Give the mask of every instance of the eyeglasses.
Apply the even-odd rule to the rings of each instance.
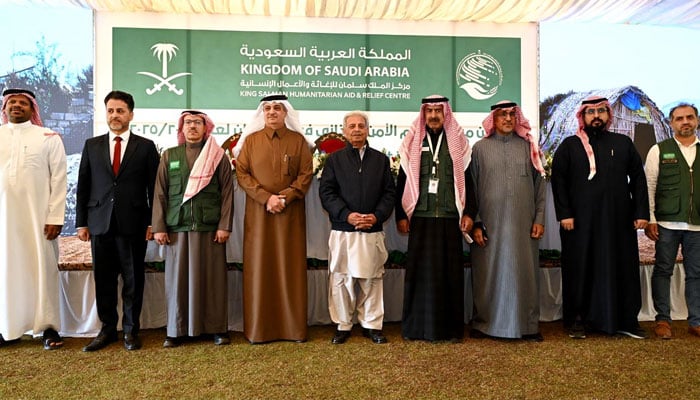
[[[501,111],[503,112],[498,112],[494,115],[498,118],[504,118],[509,117],[512,119],[513,119],[517,116],[516,115],[515,111],[505,112],[507,111]]]
[[[184,125],[192,125],[199,126],[204,124],[204,122],[202,120],[198,119],[196,120],[186,120],[184,121]]]
[[[605,107],[602,107],[598,108],[588,108],[585,110],[585,114],[589,115],[600,114],[606,114],[608,111],[609,110]]]

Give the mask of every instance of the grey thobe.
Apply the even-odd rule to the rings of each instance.
[[[470,167],[475,185],[475,193],[478,211],[476,222],[483,221],[488,237],[486,247],[481,248],[475,244],[471,244],[473,288],[475,312],[471,327],[492,336],[507,338],[519,338],[523,335],[537,333],[539,316],[539,270],[538,241],[530,237],[532,225],[536,223],[544,225],[545,189],[544,180],[534,168],[530,159],[530,148],[528,142],[516,135],[503,136],[496,133],[481,140],[474,145]]]

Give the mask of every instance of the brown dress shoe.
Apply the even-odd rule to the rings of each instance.
[[[699,337],[700,337],[700,326],[689,326],[688,328],[688,332],[692,335]]]
[[[657,320],[654,330],[656,336],[661,339],[671,339],[672,337],[672,332],[671,327],[668,321],[662,320],[658,321]]]

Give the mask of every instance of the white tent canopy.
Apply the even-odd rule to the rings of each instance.
[[[688,0],[29,0],[30,4],[73,5],[98,11],[218,14],[261,16],[382,19],[416,21],[420,20],[447,21],[466,21],[504,23],[571,21],[569,22],[594,22],[678,26],[699,29],[700,25],[700,1]],[[25,4],[28,0],[18,0]]]

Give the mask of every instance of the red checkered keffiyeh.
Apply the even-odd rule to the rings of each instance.
[[[492,135],[496,132],[494,121],[495,113],[500,110],[504,110],[508,111],[512,110],[515,112],[514,131],[517,135],[527,141],[530,145],[530,158],[535,169],[543,176],[546,174],[542,162],[542,153],[537,142],[533,137],[531,133],[531,127],[528,120],[524,116],[521,109],[516,103],[506,100],[491,106],[491,113],[483,120],[482,125],[485,131],[487,137]]]
[[[589,107],[596,108],[600,106],[605,106],[607,109],[609,118],[604,130],[608,130],[612,123],[613,119],[612,108],[607,98],[596,96],[591,96],[583,100],[576,114],[579,127],[576,133],[576,135],[581,141],[589,161],[590,171],[588,178],[589,181],[596,175],[596,166],[594,154],[591,146],[589,142],[588,134],[584,130],[585,125],[583,116],[585,109]]]
[[[427,104],[439,104],[443,106],[444,120],[444,130],[450,156],[452,160],[455,189],[455,202],[461,219],[466,202],[465,176],[464,172],[468,166],[471,154],[469,144],[465,137],[463,129],[455,119],[447,98],[437,95],[433,95],[423,98],[419,117],[412,124],[407,135],[402,142],[399,150],[401,166],[406,175],[406,184],[402,199],[402,205],[409,220],[414,212],[419,195],[420,163],[423,142],[426,135],[426,123],[424,110]]]
[[[178,144],[183,145],[186,142],[183,130],[184,124],[184,118],[187,116],[194,116],[201,117],[205,124],[205,131],[203,139],[205,143],[199,155],[195,161],[189,176],[182,202],[185,202],[193,197],[209,184],[224,154],[224,150],[211,138],[211,133],[214,128],[214,124],[210,118],[205,113],[191,110],[183,111],[178,121]]]

